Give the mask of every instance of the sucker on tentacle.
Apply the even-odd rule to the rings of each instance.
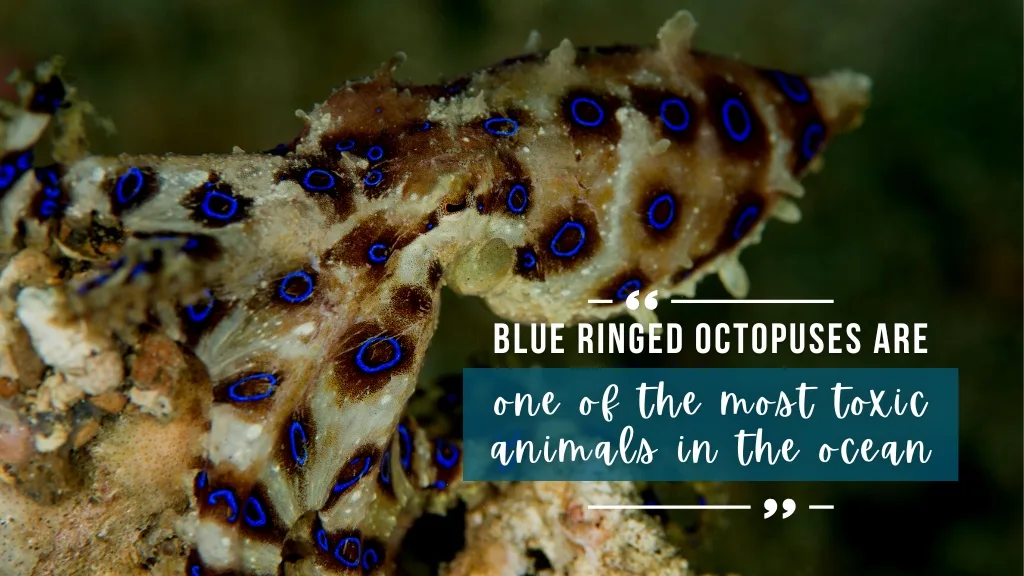
[[[60,281],[32,287],[11,286],[4,306],[25,309],[44,301],[61,311],[60,321],[87,327],[85,340],[109,352],[137,342],[140,329],[162,331],[196,356],[208,374],[213,402],[202,416],[210,425],[192,480],[192,511],[177,527],[191,547],[186,574],[277,574],[286,566],[296,574],[390,574],[403,532],[426,506],[442,506],[461,473],[458,439],[429,438],[404,412],[438,319],[441,285],[482,297],[496,314],[510,320],[572,323],[616,316],[632,291],[691,296],[700,277],[716,272],[732,295],[743,297],[749,282],[737,254],[759,240],[768,215],[789,223],[799,220],[800,178],[820,165],[821,151],[834,135],[857,127],[869,97],[869,79],[848,71],[809,79],[692,51],[695,22],[683,11],[662,26],[656,46],[577,49],[567,40],[546,54],[532,36],[527,54],[441,86],[406,86],[394,81],[393,71],[404,58],[390,60],[371,79],[346,83],[305,116],[306,127],[293,142],[259,154],[97,157],[86,154],[80,126],[87,108],[50,68],[42,67],[33,82],[22,82],[23,105],[3,109],[0,164],[0,254],[5,261],[28,248],[69,263]],[[56,164],[41,166],[32,150],[57,117]],[[42,357],[55,371],[62,369],[54,354]],[[590,305],[587,299],[608,299],[611,305]]]

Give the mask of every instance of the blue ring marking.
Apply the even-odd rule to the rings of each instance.
[[[450,469],[458,462],[460,454],[458,447],[451,443],[444,440],[438,440],[435,452],[435,459],[440,466],[445,469]],[[443,449],[445,446],[449,447],[452,453],[451,458],[446,458],[443,453]]]
[[[749,137],[752,130],[752,125],[749,114],[744,105],[737,98],[730,98],[722,105],[722,113],[723,123],[731,138],[738,142],[743,142]],[[744,123],[743,130],[739,132],[733,127],[729,112],[732,107],[738,108],[743,117]]]
[[[391,452],[390,448],[383,454],[379,470],[380,478],[386,486],[391,486]]]
[[[477,204],[477,208],[478,212],[482,212],[484,209],[484,204],[482,200],[478,200]]]
[[[438,480],[431,485],[431,487],[436,489],[438,490],[442,490],[446,488],[448,483],[443,480]]]
[[[426,228],[428,231],[433,229],[435,226],[433,222],[428,222]]]
[[[59,188],[49,187],[45,187],[43,190],[44,195],[54,199],[58,198],[60,194]]]
[[[370,170],[364,178],[364,183],[368,186],[375,186],[379,184],[383,179],[383,175],[381,171],[377,170]]]
[[[207,300],[207,304],[201,311],[197,311],[194,305],[187,306],[186,311],[192,321],[196,323],[202,322],[208,317],[212,310],[214,305],[214,300],[211,293],[208,289],[204,289],[203,294]]]
[[[231,218],[236,214],[238,207],[238,203],[236,199],[230,196],[214,190],[209,190],[202,203],[202,208],[204,212],[208,217],[221,220],[227,220]],[[222,214],[213,212],[209,202],[215,197],[219,197],[229,202],[230,207],[227,213]]]
[[[299,303],[304,301],[310,297],[314,290],[314,283],[312,277],[307,273],[301,270],[290,273],[283,278],[279,286],[279,296],[286,301],[290,303]],[[306,283],[306,290],[301,294],[297,296],[290,295],[286,290],[293,279],[303,279]]]
[[[197,247],[199,243],[197,239],[193,237],[189,237],[181,249],[186,251],[193,249]]]
[[[335,144],[335,150],[342,152],[350,150],[354,148],[356,143],[353,139],[345,139]]]
[[[491,118],[484,122],[484,127],[486,131],[495,136],[508,137],[514,136],[518,131],[519,126],[517,122],[511,118],[498,116]],[[501,125],[501,128],[495,128],[494,125]]]
[[[369,571],[379,566],[379,557],[376,551],[372,548],[367,547],[363,554],[363,558],[362,565],[365,571]],[[372,562],[370,559],[370,555],[372,555]]]
[[[31,150],[27,150],[20,156],[15,160],[15,165],[18,171],[26,171],[31,167],[34,160],[34,152]]]
[[[551,241],[550,246],[552,253],[559,257],[573,257],[581,250],[585,243],[586,233],[585,227],[581,223],[569,221],[565,223]],[[557,247],[558,242],[561,237],[569,228],[573,228],[579,231],[580,235],[579,241],[575,247],[568,251],[560,251]]]
[[[616,293],[616,300],[625,300],[632,292],[642,289],[642,282],[636,279],[631,279],[623,284]]]
[[[268,398],[273,392],[278,382],[277,378],[273,374],[267,373],[259,373],[241,378],[230,386],[227,391],[230,398],[237,402],[249,402],[262,400]],[[235,390],[241,385],[252,380],[258,379],[265,379],[268,384],[264,392],[247,396],[241,396]]]
[[[605,114],[601,106],[593,99],[585,97],[578,97],[571,103],[571,111],[574,121],[581,125],[588,127],[595,127],[599,125],[603,122]],[[582,103],[590,104],[597,110],[598,116],[596,120],[587,122],[581,118],[577,110],[577,106]]]
[[[243,515],[244,521],[250,526],[256,528],[264,526],[267,522],[267,518],[262,506],[258,500],[250,496],[247,500]],[[253,510],[257,515],[253,518],[250,513]]]
[[[12,165],[4,164],[0,166],[0,189],[6,189],[14,180],[17,174],[17,170]]]
[[[750,206],[741,214],[736,224],[732,234],[734,239],[737,240],[741,239],[744,234],[748,231],[750,227],[745,225],[746,221],[751,218],[753,218],[755,223],[759,212],[759,208],[755,206]]]
[[[507,206],[513,213],[520,214],[524,212],[528,205],[529,201],[529,197],[528,192],[522,184],[517,184],[509,191],[507,199]],[[512,201],[516,194],[517,190],[521,192],[522,200],[521,205],[517,208]]]
[[[368,249],[368,256],[371,261],[378,264],[386,261],[389,256],[387,244],[379,243],[375,243]]]
[[[58,204],[52,200],[47,199],[41,204],[40,209],[40,215],[47,218],[51,216],[56,212],[58,208]]]
[[[671,130],[677,132],[685,130],[688,126],[690,122],[690,114],[688,109],[683,101],[677,98],[671,98],[662,102],[660,109],[660,117],[664,125]],[[667,110],[670,105],[675,105],[682,111],[684,118],[682,122],[678,124],[672,123],[667,117]]]
[[[650,225],[657,230],[663,230],[669,226],[674,219],[675,202],[671,194],[665,194],[656,198],[651,204],[648,210],[647,217]],[[668,202],[669,214],[664,220],[660,222],[656,220],[656,211],[658,206],[664,202]]]
[[[127,172],[120,177],[116,184],[116,197],[119,203],[124,204],[133,199],[142,189],[144,179],[140,170],[135,167],[130,167]],[[126,196],[124,188],[126,183],[130,177],[135,179],[134,185],[130,193]]]
[[[536,256],[531,252],[525,252],[522,257],[523,264],[524,268],[528,269],[532,269],[537,263]]]
[[[410,436],[407,427],[404,425],[398,425],[398,431],[400,436],[399,445],[399,454],[401,464],[404,470],[408,471],[411,465],[412,451],[412,445]]]
[[[385,337],[377,336],[369,339],[360,346],[355,358],[358,368],[363,372],[368,374],[380,372],[394,367],[401,360],[402,354],[400,345],[394,337]],[[375,366],[367,365],[364,359],[364,356],[369,347],[375,343],[381,341],[385,341],[391,344],[394,352],[393,357],[387,361]]]
[[[779,71],[774,71],[773,74],[777,84],[784,93],[793,101],[801,104],[805,103],[809,100],[810,94],[806,84],[799,78],[793,75]]]
[[[425,121],[421,127],[420,126],[420,131],[425,131],[430,129],[431,125],[430,121]]]
[[[324,529],[319,529],[316,534],[316,539],[318,544],[324,552],[329,550],[329,542],[327,534]]]
[[[190,572],[190,576],[201,576],[201,570],[200,566],[194,565],[191,568]]]
[[[802,154],[806,160],[811,160],[817,153],[820,149],[825,132],[824,127],[820,124],[816,122],[809,125],[805,130],[802,139]]]
[[[207,483],[208,475],[206,471],[202,470],[197,476],[197,488],[201,489],[205,488]]]
[[[349,536],[341,541],[335,548],[334,553],[334,557],[347,567],[358,567],[359,565],[362,554],[362,548],[360,539],[353,536]],[[343,557],[344,548],[348,545],[349,542],[355,542],[356,546],[356,556],[355,560],[349,560]]]
[[[297,465],[301,467],[307,462],[309,455],[307,445],[308,439],[302,424],[294,420],[290,426],[289,435],[291,451],[292,456]],[[297,437],[301,439],[297,442]]]
[[[343,491],[350,487],[364,477],[369,470],[371,465],[371,458],[367,455],[364,459],[364,466],[362,471],[357,475],[351,479],[341,484],[336,483],[332,490],[335,494]],[[358,458],[351,460],[350,465],[358,460]]]
[[[384,155],[384,152],[382,147],[378,145],[375,145],[368,149],[367,154],[367,158],[372,161],[378,161],[382,159]]]
[[[223,499],[230,509],[230,513],[227,519],[229,523],[233,523],[237,519],[238,509],[234,493],[227,489],[221,489],[215,491],[210,494],[207,500],[208,504],[212,506],[217,505],[217,501]]]
[[[302,184],[303,188],[313,191],[324,191],[334,188],[335,184],[335,176],[326,170],[318,169],[309,169],[306,173],[303,179]],[[311,183],[310,178],[315,175],[327,176],[329,182],[325,185],[317,186]]]

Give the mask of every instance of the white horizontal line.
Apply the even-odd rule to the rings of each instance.
[[[751,509],[751,505],[588,505],[588,509],[597,510],[747,510]]]
[[[834,509],[834,505],[809,505],[808,509],[815,510],[832,510]]]
[[[693,304],[831,304],[835,301],[831,299],[796,299],[792,300],[780,299],[767,299],[757,300],[739,299],[709,300],[687,299],[672,299],[670,303]]]
[[[606,299],[590,299],[592,300],[588,300],[588,304],[612,304],[614,300]]]

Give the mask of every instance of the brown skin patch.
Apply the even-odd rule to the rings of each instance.
[[[684,207],[682,195],[677,193],[665,186],[655,185],[647,188],[640,197],[636,209],[636,216],[645,233],[650,240],[660,243],[673,240],[681,229],[680,222]]]
[[[433,297],[430,291],[421,286],[409,285],[404,285],[396,288],[392,293],[390,314],[395,324],[402,325],[409,324],[421,320],[433,310]]]
[[[240,532],[250,539],[271,544],[281,544],[288,532],[289,528],[275,511],[265,486],[257,484],[249,493],[243,501],[239,503],[240,508],[239,521]]]
[[[827,126],[822,116],[812,92],[805,78],[775,70],[759,70],[760,75],[768,81],[776,90],[785,104],[778,107],[780,128],[784,131],[793,143],[787,162],[789,168],[798,178],[804,175],[808,166],[822,151],[829,135]]]
[[[644,271],[638,268],[632,268],[617,274],[596,291],[594,298],[611,300],[615,303],[619,303],[625,301],[629,294],[635,291],[640,290],[643,296],[643,290],[651,284],[649,277]]]
[[[702,117],[702,111],[693,99],[664,90],[644,87],[632,87],[631,92],[634,105],[641,112],[656,126],[660,136],[680,144],[688,144],[693,142],[699,130]]]
[[[415,339],[407,334],[390,333],[374,321],[354,325],[349,332],[334,348],[329,357],[334,365],[334,380],[339,403],[351,398],[358,398],[379,392],[390,380],[392,376],[407,372],[413,364],[415,352]]]
[[[572,270],[582,265],[596,253],[602,244],[595,214],[587,204],[577,201],[570,210],[560,210],[539,233],[538,266],[543,267],[544,273],[557,273]]]
[[[431,290],[436,290],[438,287],[443,276],[443,268],[440,263],[441,262],[434,260],[429,267],[427,280]]]
[[[622,100],[615,96],[582,89],[571,89],[562,97],[560,107],[563,121],[569,129],[570,136],[576,144],[593,143],[617,143],[621,136],[621,129],[615,117],[615,112],[622,104]]]
[[[351,490],[360,482],[373,473],[374,469],[379,463],[382,451],[378,446],[364,445],[356,449],[352,457],[339,470],[323,508],[324,510],[328,510],[334,506],[343,495]]]
[[[182,206],[191,212],[191,219],[207,227],[214,228],[219,228],[247,220],[253,200],[234,192],[231,186],[215,175],[211,175],[208,181],[192,190],[181,202]]]
[[[366,218],[336,244],[325,252],[323,259],[326,264],[342,263],[353,268],[369,267],[368,278],[372,281],[377,281],[385,274],[387,262],[393,254],[413,241],[418,234],[402,230],[388,223],[385,212],[378,212]],[[413,230],[422,231],[426,229],[426,222],[414,227]]]
[[[681,283],[695,272],[715,258],[731,249],[750,233],[762,219],[766,217],[767,205],[767,199],[757,192],[749,190],[739,195],[736,203],[730,211],[728,218],[716,241],[714,248],[705,254],[700,255],[694,258],[692,267],[676,271],[670,279],[673,284]]]
[[[529,280],[538,281],[543,281],[545,277],[541,268],[536,249],[531,245],[516,248],[517,253],[514,273]]]
[[[337,172],[324,158],[305,158],[277,174],[277,180],[289,180],[295,182],[325,209],[336,215],[336,221],[343,220],[352,214],[354,207],[352,196],[354,188],[353,177],[349,175]]]
[[[770,147],[765,126],[757,110],[743,89],[737,85],[733,84],[718,76],[710,76],[705,83],[705,90],[707,97],[707,114],[716,131],[724,153],[735,158],[746,160],[752,160],[768,158]]]
[[[119,216],[132,210],[154,197],[159,192],[159,185],[156,171],[152,167],[127,167],[115,175],[107,178],[102,185],[108,192],[113,216]]]

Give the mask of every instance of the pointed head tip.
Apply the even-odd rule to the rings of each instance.
[[[862,124],[865,111],[868,107],[871,99],[872,81],[868,76],[849,70],[840,70],[812,79],[811,83],[830,131],[836,133],[844,133],[854,130]]]
[[[689,50],[692,39],[697,27],[697,22],[691,13],[686,10],[680,10],[664,23],[658,32],[657,38],[663,50],[667,53],[675,53]]]

